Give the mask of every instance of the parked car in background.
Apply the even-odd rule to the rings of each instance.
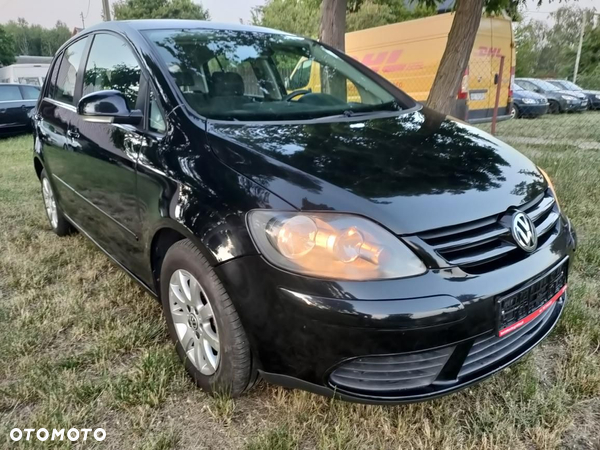
[[[587,109],[588,103],[587,96],[581,93],[563,89],[551,83],[540,79],[530,78],[518,78],[514,81],[522,88],[545,96],[549,102],[549,113],[554,114],[565,112],[569,112],[582,111]]]
[[[588,108],[591,109],[596,110],[600,109],[600,91],[594,90],[590,90],[584,89],[572,82],[567,80],[545,80],[562,89],[564,89],[585,94],[588,99]]]
[[[265,28],[200,21],[145,20],[104,22],[78,33],[58,51],[36,110],[33,162],[51,229],[60,237],[76,227],[161,302],[169,332],[181,361],[194,381],[205,391],[238,396],[252,386],[259,374],[267,381],[360,402],[398,403],[430,399],[474,384],[520,359],[547,336],[559,320],[567,300],[567,277],[577,239],[569,220],[561,210],[549,176],[517,150],[474,127],[431,110],[349,56],[316,41]],[[287,91],[280,69],[303,56],[337,75],[319,91]],[[344,87],[354,85],[356,96]]]
[[[536,93],[522,88],[516,81],[513,85],[513,104],[511,114],[513,118],[528,117],[538,117],[547,113],[549,105],[548,99],[542,95]]]
[[[40,93],[40,88],[36,86],[13,84],[0,84],[0,135],[14,134],[26,131],[31,129],[31,120],[29,116],[30,111],[35,107]]]

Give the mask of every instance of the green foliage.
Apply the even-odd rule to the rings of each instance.
[[[0,26],[0,66],[4,66],[9,65],[13,63],[15,58],[15,52],[14,41],[11,35],[7,33],[4,27]]]
[[[207,20],[210,18],[209,13],[202,5],[191,0],[123,0],[113,5],[113,13],[116,20],[147,19],[176,19]]]
[[[579,81],[582,86],[591,88],[600,86],[600,25],[591,20],[592,10],[583,10],[576,6],[564,6],[552,14],[552,24],[542,21],[532,20],[519,25],[516,29],[515,36],[517,48],[517,54],[516,75],[522,77],[538,77],[567,78],[571,79],[573,75],[582,20],[586,21],[586,26],[579,71]]]
[[[20,18],[16,21],[10,21],[5,26],[5,30],[11,37],[14,43],[15,50],[17,55],[48,56],[54,56],[59,47],[71,37],[71,32],[65,23],[58,21],[54,27],[50,29],[44,28],[39,25],[29,24],[24,18]]]
[[[254,8],[252,12],[252,24],[283,30],[295,34],[316,38],[318,36],[321,0],[267,0],[264,6]],[[347,15],[347,31],[355,31],[403,21],[435,14],[436,8],[418,5],[414,7],[407,7],[404,0],[348,0]]]

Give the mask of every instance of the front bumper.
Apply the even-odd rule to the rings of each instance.
[[[565,298],[560,298],[529,333],[526,338],[483,367],[464,372],[470,351],[486,339],[493,338],[497,328],[496,299],[529,284],[562,264],[568,264],[577,241],[568,221],[563,221],[558,235],[551,245],[540,249],[522,261],[485,274],[469,275],[456,268],[431,270],[424,275],[405,279],[364,282],[326,281],[292,274],[273,268],[259,256],[242,257],[217,266],[216,270],[238,311],[263,377],[270,382],[354,401],[370,403],[399,403],[423,400],[453,392],[487,377],[517,360],[538,344],[553,328],[562,312]],[[439,372],[427,386],[397,390],[373,389],[350,389],[335,382],[335,370],[360,358],[389,357],[412,360],[415,356],[433,352],[448,353]]]
[[[520,111],[522,116],[529,117],[537,117],[546,114],[548,111],[549,103],[539,104],[535,104],[515,103]]]

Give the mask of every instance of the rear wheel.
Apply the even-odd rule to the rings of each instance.
[[[58,205],[51,185],[49,179],[45,170],[42,170],[40,176],[41,188],[46,214],[53,232],[60,236],[68,235],[72,230],[71,226],[64,216]]]
[[[204,256],[188,239],[176,243],[168,250],[161,268],[160,284],[161,300],[170,335],[176,346],[176,350],[188,373],[199,387],[210,393],[225,393],[233,397],[238,396],[251,387],[256,378],[256,371],[253,366],[250,346],[235,308],[218,277]]]

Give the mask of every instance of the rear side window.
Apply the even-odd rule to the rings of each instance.
[[[33,86],[23,85],[25,86],[21,86],[21,91],[24,99],[29,100],[34,100],[38,98],[40,93],[39,89]]]
[[[74,105],[74,96],[78,70],[87,42],[87,37],[74,43],[64,51],[57,77],[55,89],[51,94],[51,98],[70,105]]]
[[[0,101],[9,101],[22,100],[21,93],[18,86],[0,86]]]
[[[85,70],[83,88],[83,95],[103,90],[115,89],[123,93],[130,109],[135,109],[139,92],[141,72],[138,62],[132,50],[125,41],[116,36],[108,34],[99,34],[94,37]]]

